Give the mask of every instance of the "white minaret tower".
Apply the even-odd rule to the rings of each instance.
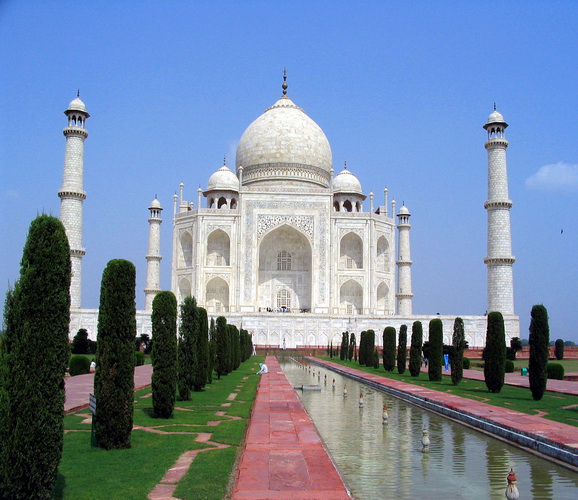
[[[512,266],[516,259],[512,256],[510,221],[510,210],[513,202],[509,199],[508,188],[506,151],[509,142],[505,139],[505,130],[508,125],[501,114],[497,112],[494,104],[494,109],[484,127],[488,133],[488,139],[485,145],[488,155],[488,199],[484,204],[488,218],[488,235],[487,246],[488,252],[485,261],[488,272],[488,312],[498,311],[505,315],[514,315],[513,278]]]
[[[84,142],[88,135],[85,126],[85,122],[89,115],[83,102],[78,93],[76,98],[70,102],[68,109],[64,112],[68,119],[68,125],[64,128],[63,133],[66,138],[66,145],[62,187],[57,193],[61,200],[60,213],[60,219],[64,226],[69,241],[72,267],[72,276],[70,289],[71,303],[71,308],[81,308],[82,270],[82,259],[85,254],[82,241],[83,233],[83,202],[86,198],[86,194],[83,189],[84,151]]]
[[[406,205],[402,205],[397,215],[398,219],[398,259],[397,263],[398,269],[398,275],[397,314],[406,317],[412,315],[412,300],[413,296],[411,278],[411,266],[412,264],[410,250],[410,226],[409,219],[411,215]]]
[[[149,206],[150,213],[149,224],[149,231],[148,252],[146,256],[147,263],[146,284],[144,291],[145,293],[145,311],[151,311],[153,300],[157,293],[161,291],[160,286],[160,262],[162,258],[160,252],[160,228],[162,221],[161,216],[162,208],[160,203],[156,197]]]

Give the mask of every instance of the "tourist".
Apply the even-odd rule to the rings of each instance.
[[[262,363],[259,364],[260,368],[260,371],[256,373],[259,375],[260,374],[264,374],[268,373],[268,368],[266,364]]]

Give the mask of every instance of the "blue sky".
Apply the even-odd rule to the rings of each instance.
[[[508,155],[515,284],[515,309],[521,320],[521,337],[527,337],[531,305],[542,302],[550,312],[551,337],[578,340],[577,313],[578,249],[578,64],[576,34],[578,3],[574,2],[268,2],[106,2],[4,1],[0,1],[0,193],[4,212],[0,265],[0,295],[16,280],[29,222],[41,211],[58,215],[65,142],[61,132],[66,123],[63,112],[79,90],[90,114],[85,152],[84,261],[83,307],[98,307],[101,272],[111,258],[127,258],[137,265],[137,307],[143,308],[149,204],[156,194],[165,209],[162,230],[162,287],[170,289],[172,195],[184,181],[186,199],[194,199],[226,154],[233,166],[235,146],[246,127],[280,96],[283,66],[288,68],[289,96],[323,128],[332,146],[335,171],[340,171],[344,160],[360,180],[366,194],[373,191],[381,204],[384,189],[411,210],[414,312],[420,314],[483,314],[486,309],[486,223],[487,169],[484,124],[495,102],[508,123]]]

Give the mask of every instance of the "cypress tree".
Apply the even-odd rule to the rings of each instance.
[[[192,387],[195,392],[199,392],[206,385],[208,376],[209,353],[208,334],[208,317],[206,309],[197,306],[197,327],[195,331],[196,336],[194,344],[195,356],[195,362],[192,368]]]
[[[423,329],[421,321],[415,321],[412,326],[412,331],[410,353],[409,370],[412,377],[418,377],[421,371],[422,358],[421,354],[423,338]]]
[[[152,303],[152,333],[154,340],[151,354],[153,367],[152,380],[152,391],[153,409],[156,416],[160,418],[169,418],[172,414],[174,409],[178,376],[177,371],[177,303],[174,294],[169,291],[162,291],[155,296]]]
[[[362,331],[360,334],[360,340],[358,356],[358,361],[361,366],[365,366],[365,355],[366,335],[366,331]]]
[[[547,310],[543,305],[534,305],[531,311],[531,321],[529,329],[529,343],[530,347],[529,370],[529,377],[530,389],[534,400],[540,400],[545,392],[547,383],[547,366],[549,354],[549,326]]]
[[[354,356],[354,354],[356,346],[356,341],[355,334],[351,332],[349,344],[348,360],[351,361]]]
[[[340,358],[341,360],[345,360],[347,358],[349,350],[349,335],[347,331],[346,331],[342,333],[342,340],[340,352]]]
[[[227,373],[229,358],[227,336],[227,325],[226,318],[222,316],[218,316],[216,323],[216,364],[215,369],[219,380],[222,375],[226,375]]]
[[[563,360],[564,356],[564,341],[561,339],[557,339],[555,342],[555,356],[557,360]]]
[[[394,327],[385,327],[383,333],[383,364],[385,371],[393,371],[395,364],[396,336],[396,332]]]
[[[372,359],[372,365],[375,369],[379,369],[379,353],[377,349],[374,349]]]
[[[50,499],[62,453],[64,406],[64,376],[69,356],[68,336],[70,301],[69,291],[71,278],[70,249],[63,225],[56,217],[42,215],[32,221],[23,251],[19,281],[6,298],[5,327],[0,354],[0,498],[21,499]]]
[[[375,365],[374,364],[375,338],[375,334],[374,330],[369,329],[366,333],[366,351],[365,356],[366,362],[366,366],[370,367]]]
[[[499,393],[504,384],[505,374],[506,350],[504,321],[501,313],[495,311],[489,313],[487,319],[487,325],[486,346],[484,352],[484,375],[486,385],[490,393]]]
[[[383,330],[383,367],[387,373],[391,371],[395,368],[395,344],[397,335],[394,328],[391,326],[386,326]]]
[[[399,374],[403,374],[406,368],[407,354],[407,325],[403,324],[400,328],[399,339],[399,343],[397,353],[397,369]]]
[[[198,311],[195,298],[187,295],[181,305],[181,314],[178,343],[178,388],[180,400],[187,401],[191,399],[190,393],[193,387],[193,368],[196,363],[195,342],[195,338],[198,327]]]
[[[429,322],[429,345],[428,370],[429,381],[442,381],[443,347],[443,325],[441,320],[437,318],[434,319]]]
[[[213,372],[215,368],[216,364],[216,329],[215,322],[214,318],[211,318],[209,329],[209,354],[208,373],[207,382],[212,383]]]
[[[454,322],[454,326],[452,339],[453,353],[451,360],[451,377],[453,385],[458,385],[463,377],[463,357],[465,346],[464,324],[462,318],[457,317]]]
[[[130,440],[133,423],[134,375],[134,340],[136,333],[135,281],[136,277],[135,266],[129,261],[119,259],[109,261],[103,273],[101,284],[100,303],[97,330],[97,347],[94,386],[97,403],[97,412],[95,416],[95,435],[98,446],[107,449],[120,449],[131,448]]]

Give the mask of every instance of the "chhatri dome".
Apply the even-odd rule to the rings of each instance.
[[[207,191],[232,191],[239,192],[239,181],[236,175],[224,164],[224,165],[211,175],[208,181]]]
[[[344,169],[333,179],[332,184],[332,189],[334,194],[340,193],[355,194],[363,195],[362,188],[360,182],[356,176],[344,166]]]
[[[322,129],[299,107],[287,96],[286,72],[284,75],[283,96],[247,127],[238,144],[236,155],[236,168],[239,175],[239,168],[243,166],[242,185],[258,182],[285,181],[289,180],[300,183],[309,183],[329,187],[331,181],[332,159],[331,147]]]

